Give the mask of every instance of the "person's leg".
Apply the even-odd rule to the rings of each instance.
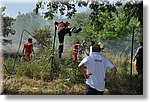
[[[75,61],[77,61],[77,53],[75,53]]]
[[[29,59],[31,62],[32,58],[32,53],[30,53],[30,57]]]
[[[86,84],[86,95],[103,95],[104,91],[99,91],[95,89],[90,87],[90,86]]]
[[[73,33],[79,33],[82,29],[83,28],[80,28],[78,29]]]
[[[60,44],[58,50],[59,54],[59,58],[61,58],[61,53],[63,53],[63,44]]]
[[[69,33],[69,36],[73,35],[70,33],[78,33],[83,29],[81,28],[77,28],[79,29],[73,28],[65,28],[64,32],[65,34]]]
[[[136,69],[139,75],[142,75],[143,73],[143,62],[141,61],[137,61],[136,64]]]
[[[76,61],[77,61],[77,53],[73,52],[73,60]]]
[[[93,94],[90,86],[86,84],[86,95],[92,95]]]
[[[30,59],[30,54],[27,52],[25,52],[24,62],[25,61],[29,61]]]
[[[73,28],[72,27],[70,31],[74,33],[79,33],[82,29],[83,28],[78,28],[78,29],[74,27]]]
[[[95,89],[94,92],[95,95],[103,95],[104,91],[99,91]]]
[[[94,95],[94,93],[93,88],[92,88],[88,85],[86,83],[86,95]]]
[[[59,53],[59,58],[61,58],[61,54],[63,53],[63,45],[65,33],[64,34],[64,29],[61,29],[58,33],[59,45],[58,51]]]
[[[143,60],[141,60],[139,64],[139,68],[140,72],[138,73],[143,74]]]
[[[64,29],[60,30],[58,33],[59,43],[62,44],[63,44],[64,40],[65,32],[64,34]]]
[[[71,28],[65,28],[64,34],[65,33],[66,35],[68,32],[70,37],[71,35],[71,30],[70,32]]]

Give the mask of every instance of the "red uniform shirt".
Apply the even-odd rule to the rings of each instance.
[[[58,30],[59,29],[62,27],[66,28],[67,26],[68,28],[68,24],[64,23],[63,21],[61,22],[56,22],[56,20],[54,24],[58,26]]]
[[[76,54],[77,53],[79,48],[79,44],[75,43],[73,46],[73,50]]]
[[[27,43],[24,43],[25,52],[30,53],[32,52],[33,44],[29,42],[25,42]]]

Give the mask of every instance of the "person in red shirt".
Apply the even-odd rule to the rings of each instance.
[[[58,33],[59,45],[59,49],[58,47],[59,51],[59,58],[61,58],[61,53],[63,53],[63,44],[65,35],[69,33],[69,36],[73,35],[70,33],[74,32],[72,33],[79,33],[82,29],[81,28],[77,29],[75,28],[71,28],[69,25],[71,24],[69,22],[65,22],[61,21],[62,22],[56,22],[55,20],[54,25],[56,25],[58,29]]]
[[[32,58],[32,51],[34,53],[32,41],[32,38],[29,38],[27,43],[26,41],[24,44],[24,45],[22,53],[24,61],[25,60],[26,61],[30,61]]]
[[[73,54],[73,60],[76,61],[77,61],[77,57],[79,48],[80,46],[79,42],[75,42],[73,46],[73,51],[72,56]]]

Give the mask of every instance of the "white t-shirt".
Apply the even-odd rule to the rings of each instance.
[[[105,81],[104,81],[107,67],[108,68],[113,69],[114,67],[114,66],[108,59],[103,56],[98,52],[92,52],[90,56],[88,56],[81,61],[79,65],[79,66],[83,64],[87,67],[88,74],[89,73],[93,74],[87,79],[86,80],[86,84],[93,88],[98,90],[100,91],[104,91],[105,85]]]

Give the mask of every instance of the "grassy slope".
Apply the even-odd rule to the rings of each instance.
[[[73,62],[71,57],[66,57],[62,60],[60,60],[56,59],[55,67],[52,74],[49,70],[51,68],[49,68],[45,70],[40,70],[44,67],[42,60],[35,62],[27,67],[28,66],[24,63],[17,63],[18,68],[16,76],[10,75],[9,76],[7,72],[5,72],[4,83],[4,89],[3,94],[31,94],[29,95],[36,94],[41,94],[64,95],[62,94],[69,95],[77,94],[80,95],[84,95],[86,87],[85,86],[85,81],[83,77],[77,68],[77,64]],[[142,76],[137,76],[133,73],[132,80],[132,85],[130,85],[130,71],[129,73],[130,66],[130,62],[127,56],[123,54],[114,55],[106,53],[103,54],[108,57],[116,66],[118,70],[118,71],[114,79],[110,83],[106,83],[106,87],[108,90],[107,94],[114,95],[142,95],[143,93],[143,83]],[[108,70],[107,74],[108,76],[110,72]],[[6,62],[10,64],[10,61]],[[34,66],[34,68],[30,67]],[[41,69],[37,69],[40,68],[42,68]],[[53,79],[50,78],[53,77]]]

